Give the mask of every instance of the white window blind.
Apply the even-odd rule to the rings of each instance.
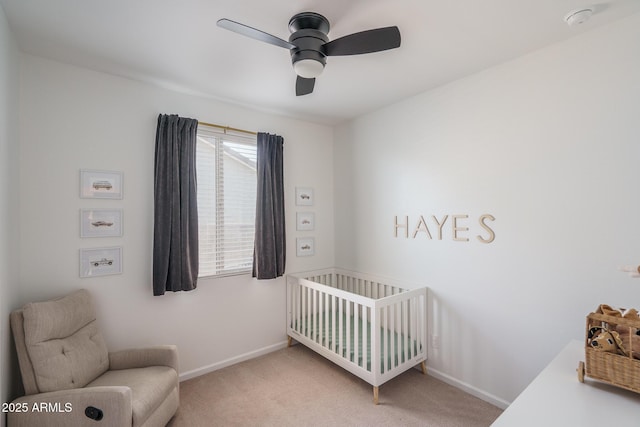
[[[199,235],[199,277],[212,276],[222,276],[247,273],[252,269],[254,242],[256,192],[256,138],[224,134],[204,127],[198,129],[196,163]]]

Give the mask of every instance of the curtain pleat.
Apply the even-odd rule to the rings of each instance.
[[[162,114],[158,116],[155,152],[154,190],[154,235],[153,258],[153,295],[162,295],[167,291],[189,291],[196,288],[198,273],[198,227],[195,154],[196,150],[196,136],[198,120]]]
[[[285,236],[283,162],[283,137],[260,132],[257,137],[257,192],[253,274],[258,279],[272,279],[283,275],[285,270],[286,251]]]

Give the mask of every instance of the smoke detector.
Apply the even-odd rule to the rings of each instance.
[[[569,12],[564,18],[564,19],[569,26],[573,26],[577,25],[582,24],[589,20],[593,13],[593,9],[589,8],[583,8],[585,9],[580,9]]]

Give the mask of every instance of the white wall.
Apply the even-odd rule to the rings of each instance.
[[[333,137],[331,128],[231,106],[214,100],[180,94],[129,80],[58,63],[23,54],[21,63],[20,134],[20,206],[21,224],[20,303],[58,296],[81,287],[89,289],[97,300],[98,314],[108,346],[112,350],[128,347],[167,343],[178,344],[181,375],[186,378],[263,351],[268,351],[285,344],[285,280],[257,281],[247,276],[213,280],[200,280],[196,291],[152,297],[153,169],[156,122],[159,113],[174,114],[229,126],[281,134],[285,140],[285,178],[288,227],[288,272],[331,266],[334,262],[332,179]],[[295,256],[295,186],[310,186],[316,189],[317,256],[302,259]],[[124,199],[120,201],[79,199],[79,172],[80,168],[124,171]],[[120,207],[124,209],[124,237],[81,239],[79,235],[79,208]],[[123,246],[124,272],[120,275],[79,279],[78,254],[79,248]]]
[[[16,358],[11,338],[9,324],[9,314],[17,300],[19,245],[17,230],[18,217],[18,109],[19,55],[17,46],[9,29],[3,9],[0,6],[0,319],[0,398],[0,402],[10,401],[15,396],[14,385],[16,380],[12,374],[16,366]],[[4,414],[0,414],[0,426],[4,426],[6,421]]]
[[[637,195],[640,181],[640,14],[617,23],[582,35],[351,121],[336,130],[335,155],[336,259],[343,267],[391,276],[427,285],[432,289],[430,331],[440,339],[439,349],[430,348],[428,363],[432,372],[501,406],[507,406],[570,339],[583,339],[585,316],[600,303],[640,308],[640,279],[632,279],[616,269],[621,264],[640,265],[640,199]],[[475,235],[489,236],[476,220],[485,212],[496,219],[487,223],[495,232],[495,241],[487,245],[478,241]],[[394,237],[395,215],[410,217],[410,238]],[[458,225],[470,228],[457,234],[471,241],[453,241],[451,223],[453,214],[470,215]],[[419,215],[423,215],[434,239],[429,240],[424,232],[412,238]],[[441,241],[431,215],[440,219],[449,214]]]

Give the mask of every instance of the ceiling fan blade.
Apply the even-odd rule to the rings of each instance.
[[[323,51],[328,56],[338,56],[364,54],[398,48],[401,43],[401,37],[398,27],[393,26],[364,31],[341,37],[323,45]]]
[[[217,21],[217,25],[220,27],[237,33],[257,40],[288,49],[294,49],[296,46],[289,42],[259,30],[237,22],[227,19],[221,19]]]
[[[296,96],[301,96],[306,95],[312,93],[314,88],[315,82],[315,78],[304,78],[297,75],[296,86]]]

